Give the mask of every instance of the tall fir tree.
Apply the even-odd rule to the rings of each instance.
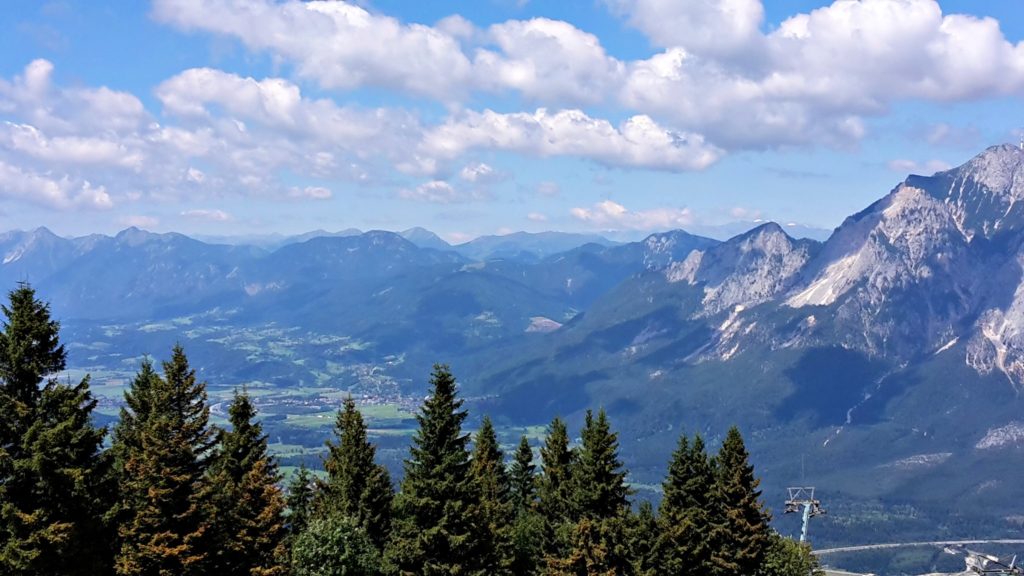
[[[734,427],[729,430],[716,459],[716,481],[714,487],[714,505],[721,515],[714,524],[712,539],[714,543],[711,555],[711,574],[751,576],[757,573],[763,562],[769,545],[770,529],[768,525],[771,516],[760,500],[759,479],[755,477],[744,442],[738,428]]]
[[[163,363],[164,378],[140,372],[128,393],[149,399],[144,403],[149,413],[132,413],[129,422],[133,429],[119,429],[116,437],[135,444],[115,449],[123,463],[119,480],[122,499],[121,521],[118,532],[120,545],[115,564],[116,574],[139,576],[160,576],[171,574],[186,576],[205,574],[210,566],[209,553],[213,534],[210,525],[212,513],[210,485],[206,476],[215,442],[214,431],[210,426],[205,384],[196,380],[195,371],[190,368],[183,349],[179,345],[174,347],[171,360]],[[134,388],[135,383],[142,385],[140,391]]]
[[[562,557],[569,552],[572,525],[577,519],[574,509],[573,488],[573,473],[576,457],[575,451],[570,449],[568,432],[565,423],[556,416],[549,426],[545,442],[540,451],[541,456],[542,472],[538,481],[538,497],[537,508],[542,520],[542,530],[541,549],[545,557]]]
[[[476,483],[479,496],[479,514],[484,523],[486,537],[482,539],[481,556],[485,573],[494,576],[511,576],[514,561],[513,534],[515,509],[511,499],[511,487],[508,474],[505,468],[504,455],[500,448],[492,422],[485,416],[474,440],[474,448],[471,461],[470,472]]]
[[[606,561],[617,573],[628,574],[631,568],[627,537],[630,490],[626,482],[627,473],[620,459],[617,434],[612,432],[605,410],[600,410],[596,417],[588,409],[581,435],[581,443],[572,476],[574,507],[580,518],[590,520],[595,538],[601,538],[601,547],[606,553]]]
[[[670,462],[667,476],[663,484],[663,495],[659,510],[659,520],[660,528],[657,543],[658,556],[662,574],[686,576],[703,576],[711,571],[712,533],[711,529],[713,508],[715,504],[713,492],[715,477],[711,462],[700,434],[695,436],[692,442],[683,434]]]
[[[617,433],[612,432],[605,412],[602,408],[595,419],[591,411],[586,412],[584,427],[581,433],[581,443],[574,475],[575,490],[574,495],[576,506],[582,516],[594,519],[602,519],[620,517],[628,508],[630,491],[625,479],[627,474],[619,457]]]
[[[294,537],[305,529],[311,517],[314,499],[316,494],[315,481],[303,462],[288,484],[286,500],[287,516],[287,525],[290,538]]]
[[[514,556],[512,570],[517,576],[529,576],[537,573],[542,555],[543,519],[537,510],[537,482],[536,467],[533,462],[533,451],[525,434],[520,440],[510,468],[511,500],[514,512],[513,537]]]
[[[353,399],[349,397],[344,400],[342,409],[337,414],[334,431],[336,442],[327,442],[328,455],[323,464],[328,476],[318,490],[315,506],[318,514],[331,514],[349,517],[364,530],[376,547],[382,552],[390,531],[393,489],[387,469],[375,462],[375,447],[368,441],[367,428]]]
[[[216,536],[211,564],[215,573],[225,576],[281,576],[287,573],[286,528],[284,517],[285,501],[278,484],[281,478],[276,461],[268,454],[266,437],[259,422],[255,421],[256,411],[248,395],[236,390],[228,411],[231,428],[220,434],[220,450],[210,471]]]
[[[661,528],[659,524],[652,505],[649,501],[642,501],[636,514],[630,516],[627,531],[628,556],[631,563],[631,573],[635,576],[661,576],[666,573],[662,571],[657,542]]]
[[[519,512],[531,510],[535,507],[536,502],[537,484],[536,467],[533,462],[533,452],[527,437],[523,435],[515,453],[510,471],[511,500],[515,510]]]
[[[97,403],[89,388],[88,376],[76,384],[58,382],[53,376],[66,366],[66,351],[59,341],[59,323],[50,318],[49,306],[36,298],[34,290],[25,283],[9,293],[9,305],[1,307],[5,318],[0,336],[0,572],[16,574],[95,574],[109,571],[112,536],[103,519],[110,505],[109,458],[100,452],[105,430],[94,428],[91,415]]]
[[[482,575],[486,573],[481,565],[481,540],[484,522],[477,516],[479,496],[469,469],[470,461],[467,444],[470,437],[462,432],[462,425],[467,415],[456,392],[456,381],[446,365],[435,365],[431,379],[431,393],[417,416],[419,428],[414,435],[409,457],[405,462],[405,475],[395,505],[396,518],[386,552],[386,559],[399,574],[413,576],[464,575]]]

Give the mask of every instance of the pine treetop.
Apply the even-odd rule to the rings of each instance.
[[[471,462],[471,471],[477,477],[479,485],[482,491],[481,497],[503,503],[509,501],[509,481],[504,462],[504,455],[498,443],[495,430],[489,417],[485,416],[477,433],[475,439]]]
[[[16,401],[30,408],[37,404],[41,394],[40,385],[45,377],[62,371],[66,365],[66,350],[59,340],[60,323],[51,319],[49,305],[37,299],[33,288],[25,283],[9,293],[9,305],[0,305],[4,318],[0,332],[0,389]]]
[[[580,513],[585,517],[601,519],[618,516],[629,506],[628,497],[630,490],[625,482],[627,474],[619,457],[617,434],[611,431],[605,410],[601,409],[595,419],[591,411],[587,411],[583,430],[581,434],[582,441],[575,472],[575,499]]]
[[[534,507],[536,499],[537,485],[536,467],[533,462],[533,452],[527,437],[523,435],[514,455],[512,464],[510,468],[511,497],[517,513],[530,510]]]

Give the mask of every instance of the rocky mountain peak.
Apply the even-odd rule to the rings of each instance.
[[[718,245],[702,250],[695,250],[683,261],[672,264],[665,272],[669,282],[686,282],[692,285],[704,284],[703,308],[699,315],[711,315],[740,305],[748,307],[766,302],[790,288],[819,245],[815,242],[805,240],[797,241],[787,235],[780,225],[773,223],[767,223]]]
[[[1012,145],[1005,144],[991,147],[959,167],[930,176],[910,176],[905,184],[925,190],[932,196],[948,205],[952,216],[962,234],[969,242],[978,237],[992,238],[1005,232],[1024,229],[1024,150]]]

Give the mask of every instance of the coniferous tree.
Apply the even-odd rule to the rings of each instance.
[[[315,485],[311,474],[303,462],[289,483],[286,498],[286,507],[288,511],[287,520],[287,525],[290,536],[294,537],[305,529],[311,516],[315,492]]]
[[[768,545],[764,560],[757,572],[757,576],[824,576],[824,572],[820,567],[817,557],[813,555],[809,545],[784,537],[773,530],[769,533]]]
[[[572,490],[575,453],[569,446],[569,439],[566,424],[557,417],[550,423],[544,446],[540,450],[541,455],[542,471],[538,481],[538,497],[537,508],[542,520],[542,551],[545,557],[562,557],[569,552],[572,525],[576,520]]]
[[[653,507],[649,501],[642,501],[636,514],[631,516],[627,530],[628,552],[631,563],[631,574],[638,576],[660,576],[665,573],[661,572],[656,542],[659,536],[660,528]]]
[[[769,514],[760,500],[759,481],[755,476],[741,435],[738,428],[734,427],[729,430],[716,459],[716,481],[714,487],[714,504],[721,514],[713,528],[712,574],[753,576],[762,564],[769,544]]]
[[[468,436],[462,432],[462,425],[467,415],[456,395],[456,383],[447,366],[435,365],[431,379],[432,392],[417,416],[419,428],[414,436],[409,458],[405,462],[405,475],[395,505],[396,517],[386,553],[387,560],[399,574],[423,576],[485,574],[480,564],[482,521],[477,515],[479,495],[469,470]]]
[[[619,458],[617,434],[611,431],[605,411],[601,409],[595,419],[588,409],[585,418],[585,423],[581,435],[582,443],[578,455],[574,476],[576,506],[581,516],[596,519],[620,517],[628,508],[628,496],[630,492],[625,480],[627,474]]]
[[[697,434],[692,442],[683,434],[669,464],[668,474],[663,484],[663,495],[659,511],[659,531],[657,548],[662,574],[702,576],[710,572],[712,546],[711,533],[712,515],[714,507],[713,490],[715,482],[714,472],[702,438]]]
[[[563,558],[548,558],[546,568],[544,572],[545,576],[622,576],[623,572],[619,571],[611,560],[606,545],[606,539],[594,522],[588,518],[583,518],[576,524],[572,533],[571,547],[568,554]]]
[[[352,398],[347,397],[337,415],[334,432],[338,443],[327,442],[328,455],[323,464],[328,476],[327,480],[321,484],[315,500],[315,507],[319,515],[339,515],[351,518],[364,529],[378,550],[383,550],[390,528],[393,490],[388,472],[383,466],[375,463],[375,448],[367,439],[367,428]]]
[[[5,318],[0,336],[0,572],[19,574],[91,574],[109,571],[112,536],[103,520],[109,505],[110,488],[107,484],[109,460],[100,450],[105,431],[92,426],[92,413],[97,403],[90,391],[88,376],[75,385],[59,382],[52,376],[65,368],[66,353],[59,341],[59,323],[50,318],[49,306],[36,298],[33,288],[23,284],[9,293],[9,306],[1,307]]]
[[[533,463],[533,452],[525,435],[520,440],[510,470],[511,498],[516,511],[532,510],[536,503],[537,484],[536,467]]]
[[[120,548],[114,562],[117,574],[141,576],[174,574],[188,576],[207,573],[210,565],[211,527],[211,492],[206,475],[215,441],[209,422],[209,409],[206,402],[205,383],[198,382],[181,346],[174,346],[171,361],[163,363],[164,378],[140,373],[133,384],[141,383],[149,413],[133,413],[130,421],[134,429],[120,431],[117,437],[136,443],[116,450],[124,462],[120,477],[120,489],[123,501],[122,519],[119,529]]]
[[[470,471],[476,483],[479,496],[479,517],[484,521],[486,538],[482,541],[481,560],[486,574],[495,576],[510,575],[514,560],[513,543],[513,525],[515,509],[511,501],[511,488],[504,462],[504,455],[500,449],[492,422],[486,415],[475,438]]]
[[[260,424],[254,420],[256,411],[248,395],[236,391],[229,409],[230,430],[222,432],[220,438],[220,450],[210,474],[213,490],[216,533],[213,564],[215,573],[226,576],[278,576],[287,573],[287,555],[284,543],[287,532],[283,515],[285,502],[278,484],[281,478],[276,463],[267,450],[267,439]]]
[[[543,519],[537,511],[537,484],[536,467],[533,463],[533,453],[525,434],[521,439],[514,456],[510,471],[511,495],[515,518],[513,528],[513,540],[514,556],[512,569],[514,574],[525,576],[535,574],[539,566],[539,561],[542,556]]]
[[[606,552],[608,564],[619,573],[628,573],[630,566],[629,552],[626,536],[629,508],[628,496],[630,492],[625,480],[627,474],[619,457],[617,433],[612,432],[605,411],[600,409],[596,418],[588,409],[581,434],[581,444],[572,474],[574,507],[580,518],[591,520],[593,536],[601,539],[601,547]]]

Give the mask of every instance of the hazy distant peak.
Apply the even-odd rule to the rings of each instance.
[[[434,233],[421,227],[412,227],[399,233],[405,239],[422,248],[427,248],[447,250],[452,246]]]

